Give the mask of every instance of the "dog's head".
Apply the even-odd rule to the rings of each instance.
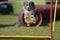
[[[24,2],[24,6],[26,10],[30,11],[35,9],[35,5],[34,2],[26,2],[28,1]]]

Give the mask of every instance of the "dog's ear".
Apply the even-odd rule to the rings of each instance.
[[[34,2],[31,2],[32,5],[35,9],[35,6]]]
[[[30,2],[33,4],[34,6],[34,2]]]
[[[27,1],[25,1],[24,4],[25,5],[29,2]]]

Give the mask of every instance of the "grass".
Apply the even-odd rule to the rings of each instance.
[[[56,21],[55,31],[53,33],[53,40],[60,40],[60,21]]]
[[[6,27],[2,28],[4,27],[0,28],[0,35],[9,35],[13,36],[11,35],[16,36],[49,36],[49,31],[45,31],[50,29],[47,27],[46,28],[42,27],[27,27],[29,28],[25,27],[21,26],[22,27],[18,27],[8,26],[10,27]],[[4,29],[4,30],[3,31],[3,29]],[[44,29],[44,30],[43,31],[43,29]]]
[[[21,35],[19,36],[24,35],[28,36],[26,35],[31,36],[29,35],[38,36],[49,36],[50,35],[50,31],[49,26],[45,26],[35,27],[26,27],[22,26],[18,27],[12,26],[13,25],[18,21],[18,16],[6,15],[0,15],[0,35]],[[5,26],[4,27],[4,25],[5,25]],[[47,30],[49,31],[46,31]]]
[[[35,27],[26,27],[22,26],[18,27],[12,26],[13,25],[18,21],[18,16],[17,16],[22,8],[24,0],[20,0],[22,1],[14,2],[10,3],[13,5],[14,11],[14,15],[0,15],[0,35],[10,35],[15,36],[13,35],[17,36],[15,35],[19,36],[17,35],[21,36],[21,35],[25,36],[29,35],[27,36],[50,36],[50,27],[49,26],[45,26]],[[34,0],[28,0],[30,1],[34,1],[36,4],[45,5],[45,1],[41,2],[43,1],[36,0],[38,1]],[[2,26],[3,26],[3,27],[2,28]]]

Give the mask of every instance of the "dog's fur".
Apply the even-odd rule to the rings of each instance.
[[[35,6],[34,2],[26,2],[28,1],[24,2],[23,13],[24,11],[24,19],[28,27],[29,26],[30,26],[31,21],[30,23],[27,19],[29,19],[30,18],[32,22],[32,19],[34,19],[35,22],[35,16],[34,18],[35,13]],[[32,16],[33,18],[31,18]],[[33,21],[33,23],[34,23],[34,22]]]

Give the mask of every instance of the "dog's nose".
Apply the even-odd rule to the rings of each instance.
[[[29,6],[28,9],[29,11]]]
[[[29,6],[28,9],[29,11]]]
[[[28,11],[30,11],[30,8],[28,8]]]

